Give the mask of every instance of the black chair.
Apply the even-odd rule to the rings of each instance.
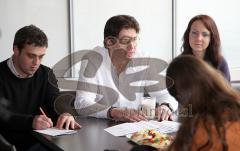
[[[66,112],[69,113],[73,115],[77,115],[77,113],[74,107],[74,103],[76,95],[76,91],[61,91],[59,95],[56,99],[54,104],[55,110],[59,115]]]

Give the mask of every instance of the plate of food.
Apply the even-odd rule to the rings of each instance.
[[[162,134],[157,131],[158,130],[150,129],[145,129],[126,136],[127,138],[139,145],[147,145],[160,149],[166,149],[173,141],[174,137],[167,134]]]

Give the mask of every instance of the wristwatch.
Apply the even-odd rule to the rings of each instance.
[[[111,111],[115,108],[117,107],[110,107],[107,112],[107,116],[108,118],[113,119],[112,114],[111,116]]]
[[[170,103],[164,102],[165,103],[161,103],[160,106],[164,105],[168,107],[171,111],[172,113],[173,111],[173,109]]]

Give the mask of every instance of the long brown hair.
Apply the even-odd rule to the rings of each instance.
[[[196,21],[201,21],[210,33],[210,41],[209,45],[206,50],[205,57],[204,55],[204,60],[206,60],[212,64],[215,68],[217,68],[221,61],[222,57],[220,50],[221,44],[219,33],[215,22],[214,21],[210,16],[206,15],[198,15],[194,17],[189,21],[187,28],[184,33],[183,40],[182,48],[183,50],[182,54],[193,54],[192,51],[192,49],[189,43],[189,35],[191,28],[192,24]]]
[[[196,128],[196,126],[202,122],[206,131],[210,132],[209,124],[214,125],[222,142],[223,151],[227,149],[227,146],[225,138],[225,130],[224,125],[226,121],[233,121],[240,120],[240,102],[239,104],[240,97],[239,93],[233,89],[220,73],[215,69],[210,66],[201,59],[199,59],[191,55],[184,55],[174,59],[170,64],[167,70],[167,79],[173,79],[166,81],[168,88],[169,93],[176,98],[177,101],[186,108],[191,103],[192,116],[185,117],[181,119],[182,124],[177,134],[176,139],[170,148],[170,150],[179,150],[183,151],[191,149],[192,141]],[[211,133],[208,133],[208,141],[205,145],[212,145],[211,138]],[[223,113],[227,113],[227,117],[226,115],[223,119]]]

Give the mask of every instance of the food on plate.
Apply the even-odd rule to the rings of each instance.
[[[159,148],[164,149],[168,147],[172,142],[174,137],[166,134],[162,134],[157,131],[157,130],[152,129],[150,130],[144,130],[134,133],[133,134],[130,138],[132,141],[140,145],[147,145],[152,146],[156,148]]]

